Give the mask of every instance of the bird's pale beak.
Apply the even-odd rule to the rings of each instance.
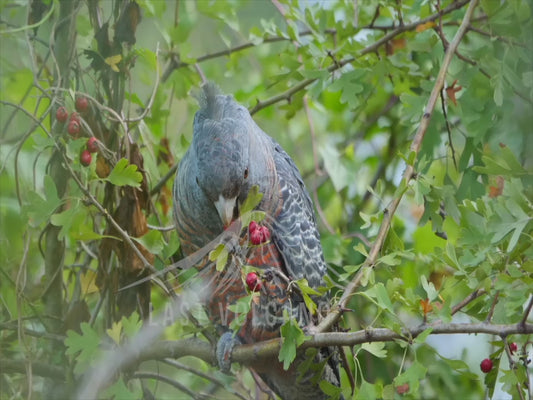
[[[236,207],[237,198],[231,198],[227,199],[221,195],[219,198],[214,204],[221,219],[225,229],[229,226],[233,220],[235,207]]]

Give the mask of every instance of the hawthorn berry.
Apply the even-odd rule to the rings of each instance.
[[[80,130],[80,124],[78,121],[74,120],[71,119],[69,123],[67,128],[67,132],[72,136],[75,137],[79,134]]]
[[[88,108],[89,103],[87,97],[83,96],[80,96],[76,98],[75,105],[76,110],[80,112],[85,112]]]
[[[62,106],[58,108],[56,112],[56,120],[61,123],[65,123],[68,118],[68,112],[65,107]]]
[[[254,245],[258,245],[262,243],[263,241],[263,235],[260,229],[253,230],[255,231],[250,232],[250,242]]]
[[[493,366],[493,363],[491,359],[487,358],[481,361],[483,362],[480,363],[480,367],[483,373],[488,373],[492,370]]]
[[[512,354],[518,350],[518,348],[517,343],[513,342],[509,344],[510,353]]]
[[[84,166],[89,166],[92,160],[92,156],[88,149],[86,149],[82,151],[80,155],[80,163]]]
[[[96,153],[98,150],[98,140],[96,139],[97,138],[93,136],[89,138],[86,145],[87,149],[90,153]]]
[[[246,279],[246,283],[250,291],[257,292],[261,290],[262,284],[261,280],[259,278],[255,272],[251,272],[247,274]]]
[[[255,231],[256,231],[256,230],[258,226],[257,222],[255,221],[251,221],[249,225],[249,232],[250,234]]]

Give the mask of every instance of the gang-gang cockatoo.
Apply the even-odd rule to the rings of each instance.
[[[231,248],[227,264],[222,270],[206,259],[198,265],[201,275],[210,286],[206,307],[209,317],[221,335],[217,348],[219,363],[223,369],[229,369],[231,349],[237,343],[252,343],[280,336],[280,328],[288,316],[295,318],[304,330],[317,319],[306,308],[301,291],[291,282],[305,277],[310,288],[317,288],[323,285],[326,268],[312,203],[300,173],[294,162],[278,143],[259,128],[246,108],[236,102],[232,97],[221,93],[216,85],[208,82],[199,96],[200,109],[195,116],[192,143],[180,163],[174,185],[173,198],[177,231],[184,254],[189,255],[211,243],[239,218],[240,209],[252,188],[256,185],[263,196],[256,209],[265,212],[265,219],[258,224],[252,223],[254,230],[261,228],[264,235],[258,244],[257,236],[245,247],[242,240]],[[340,383],[335,352],[330,348],[323,348],[313,354],[300,354],[286,372],[276,356],[270,361],[250,364],[271,389],[284,399],[326,399],[318,383],[324,378],[338,387]],[[229,325],[235,316],[227,307],[249,294],[250,289],[258,292],[244,321],[236,332],[230,332]],[[246,265],[256,269],[259,283],[256,288],[248,288],[241,268]],[[241,238],[250,238],[252,231],[244,226]],[[327,302],[327,296],[314,296],[317,302]]]

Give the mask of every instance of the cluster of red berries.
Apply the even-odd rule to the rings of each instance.
[[[61,123],[65,123],[68,119],[67,131],[70,136],[77,138],[80,132],[81,128],[81,123],[79,115],[76,111],[71,113],[69,118],[69,114],[67,110],[63,105],[57,109],[56,114],[56,120]]]
[[[257,292],[261,290],[262,285],[262,281],[261,280],[258,276],[256,272],[251,272],[247,274],[246,279],[246,283],[248,287],[249,290],[253,292]]]
[[[258,225],[256,221],[251,221],[249,225],[249,232],[250,242],[254,245],[258,245],[267,242],[270,238],[270,233],[269,229],[265,226]]]
[[[69,114],[67,110],[63,105],[57,109],[56,114],[56,120],[61,123],[65,123],[68,119],[67,131],[72,137],[77,137],[80,132],[81,128],[81,123],[79,115],[77,112],[72,112],[69,119]],[[84,113],[88,110],[89,104],[88,98],[84,96],[80,96],[76,98],[75,105],[76,110],[80,113]]]
[[[92,159],[92,157],[91,153],[96,153],[98,150],[98,140],[94,137],[90,137],[87,141],[86,148],[81,152],[80,157],[80,161],[82,165],[87,166],[91,163]]]
[[[78,112],[72,112],[69,117],[69,114],[67,110],[64,106],[59,107],[56,112],[56,120],[60,123],[66,123],[68,119],[67,133],[74,138],[78,138],[81,130],[81,122],[79,113],[84,113],[88,110],[89,104],[88,98],[84,96],[78,96],[75,101],[75,107]],[[87,142],[86,148],[80,154],[80,163],[84,166],[88,166],[92,161],[92,157],[91,153],[94,153],[98,151],[97,139],[94,137],[90,137]]]
[[[486,358],[480,363],[480,367],[483,373],[488,373],[492,370],[493,366],[493,362],[490,358]],[[518,346],[517,343],[513,342],[509,344],[509,348],[511,355],[518,350]]]

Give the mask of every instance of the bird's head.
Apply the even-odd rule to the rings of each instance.
[[[227,119],[221,121],[205,120],[195,126],[195,135],[197,129],[202,129],[203,133],[194,139],[199,139],[196,144],[197,158],[197,170],[196,183],[216,209],[224,227],[229,226],[239,215],[240,206],[245,199],[252,185],[250,181],[249,135],[245,122]]]
[[[196,113],[194,121],[194,134],[193,143],[196,155],[197,165],[196,183],[216,209],[222,223],[226,227],[239,216],[240,207],[246,198],[251,187],[264,181],[264,149],[259,147],[254,139],[259,129],[251,117],[247,109],[235,101],[232,96],[223,95],[215,84],[209,83],[203,86],[203,90],[198,96],[200,110]]]

